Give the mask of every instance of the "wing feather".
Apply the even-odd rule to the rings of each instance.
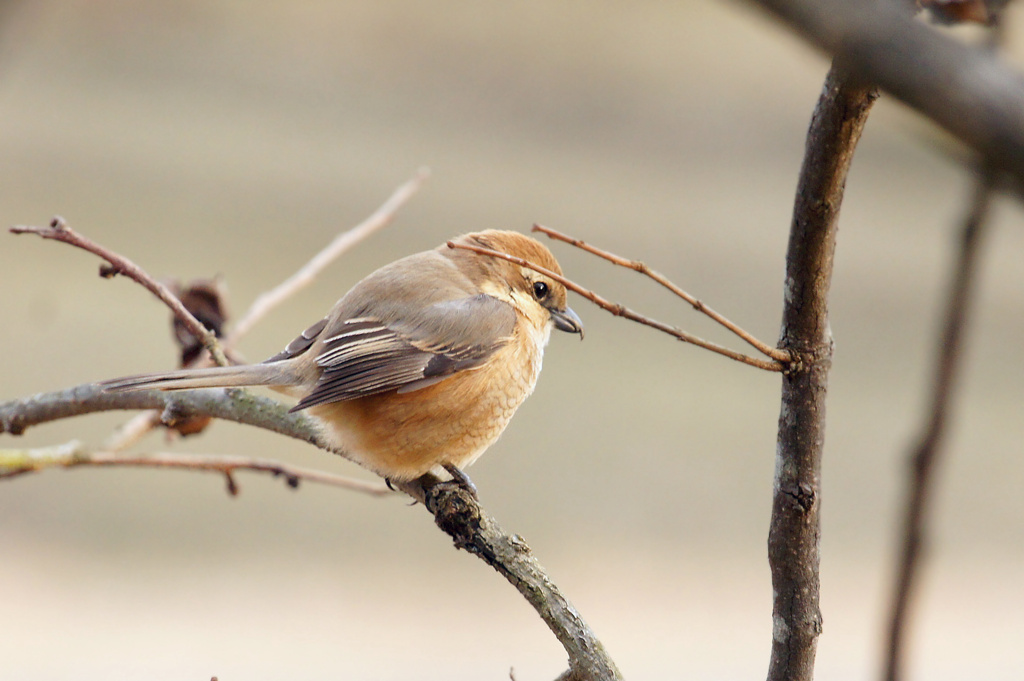
[[[293,407],[293,411],[327,403],[353,399],[395,390],[409,392],[435,383],[457,372],[480,366],[511,337],[515,322],[515,312],[509,304],[487,295],[478,295],[434,303],[400,319],[381,319],[365,312],[359,316],[340,320],[320,328],[318,333],[323,339],[317,349],[316,361],[323,371],[314,389]],[[289,347],[302,344],[297,338]]]

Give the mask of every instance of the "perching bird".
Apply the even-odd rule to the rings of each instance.
[[[532,393],[541,369],[542,356],[552,328],[583,335],[582,321],[566,303],[565,286],[535,271],[501,259],[443,245],[433,250],[411,255],[378,269],[353,287],[322,320],[307,329],[278,354],[260,364],[172,371],[128,377],[100,383],[108,391],[229,387],[265,385],[300,398],[291,411],[306,409],[321,422],[326,440],[351,459],[391,481],[402,483],[443,467],[461,483],[473,487],[463,472],[501,435],[519,405]],[[455,242],[476,245],[521,258],[560,274],[561,270],[552,253],[538,241],[515,232],[492,230],[460,236]]]

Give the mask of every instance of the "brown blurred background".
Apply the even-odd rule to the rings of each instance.
[[[372,268],[465,231],[493,227],[523,230],[538,221],[647,262],[766,341],[777,338],[785,241],[804,135],[828,62],[770,21],[741,5],[706,2],[313,2],[36,0],[0,5],[0,219],[5,225],[46,222],[53,214],[161,276],[225,276],[236,315],[344,228],[360,221],[422,164],[434,175],[393,226],[365,243],[252,333],[239,349],[253,361],[273,354]],[[240,473],[241,496],[228,498],[222,478],[181,472],[80,470],[52,472],[0,483],[1,677],[12,679],[508,679],[551,679],[565,667],[561,648],[515,591],[479,561],[455,550],[420,508],[307,484],[294,493],[279,482]],[[572,303],[587,323],[587,341],[553,337],[540,385],[499,443],[470,470],[486,507],[528,541],[631,679],[750,679],[765,674],[771,638],[771,589],[765,552],[780,380],[611,317],[578,298]],[[941,136],[892,101],[882,100],[869,123],[850,178],[838,249],[831,319],[836,342],[824,476],[823,610],[818,677],[863,680],[876,675],[910,440],[925,404],[941,295],[970,181]],[[942,465],[935,521],[912,641],[912,679],[1021,678],[1024,634],[1024,352],[1024,224],[1018,203],[1002,200],[995,212],[948,458]],[[34,237],[0,235],[0,400],[174,364],[168,314],[133,283],[98,279],[96,258]],[[699,334],[740,345],[642,278],[554,244],[566,272],[606,295]],[[361,476],[355,466],[284,438],[217,423],[206,435],[171,445],[152,435],[141,451],[239,453]],[[128,413],[84,417],[0,439],[0,448],[52,444],[77,438],[97,445]]]

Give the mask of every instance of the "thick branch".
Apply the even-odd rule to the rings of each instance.
[[[1019,192],[1024,185],[1024,77],[986,48],[966,45],[911,18],[909,11],[900,11],[901,3],[870,0],[753,0],[789,25],[811,43],[831,54],[850,71],[873,83],[930,119],[972,148],[996,167],[1013,175]]]
[[[784,374],[776,460],[774,492],[768,547],[774,594],[773,613],[773,640],[768,681],[811,681],[817,642],[823,624],[819,607],[820,477],[825,428],[825,400],[832,353],[832,341],[828,324],[828,302],[838,219],[846,176],[857,141],[876,95],[873,89],[850,81],[833,65],[812,119],[798,187],[788,248],[782,328],[779,346],[791,352],[798,361]]]
[[[98,385],[90,383],[60,391],[40,394],[27,398],[0,403],[0,433],[21,434],[29,427],[58,420],[102,411],[152,409],[159,410],[163,423],[172,424],[178,419],[191,416],[209,416],[261,428],[308,442],[328,451],[333,451],[322,436],[315,420],[301,413],[289,413],[285,405],[279,401],[255,395],[246,391],[213,389],[178,391],[105,392]]]
[[[983,171],[978,180],[970,212],[965,221],[958,255],[948,296],[933,385],[931,390],[932,402],[911,459],[912,471],[903,531],[903,540],[893,598],[883,678],[892,681],[902,678],[903,655],[909,610],[925,537],[927,514],[935,472],[944,438],[957,370],[962,356],[963,335],[970,310],[980,239],[991,202],[992,175]]]

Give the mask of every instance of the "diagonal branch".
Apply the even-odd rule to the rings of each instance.
[[[796,196],[787,254],[782,327],[779,345],[799,359],[783,376],[772,510],[767,547],[773,587],[773,636],[768,681],[812,681],[817,641],[822,625],[820,607],[820,480],[825,431],[825,400],[832,355],[832,341],[828,319],[828,303],[839,214],[848,168],[868,114],[877,95],[874,89],[853,81],[833,64],[812,118]]]
[[[506,532],[482,508],[464,487],[445,483],[424,485],[422,479],[399,485],[400,489],[419,501],[434,515],[437,525],[453,538],[456,547],[472,553],[496,570],[517,589],[537,612],[569,654],[570,670],[560,678],[576,681],[616,681],[622,678],[621,673],[600,642],[580,614],[548,576],[521,536]]]
[[[908,617],[925,538],[926,522],[936,466],[939,462],[958,368],[962,357],[963,336],[971,306],[980,241],[991,203],[994,179],[990,169],[980,170],[971,207],[964,223],[959,251],[947,300],[943,327],[935,369],[934,382],[930,394],[933,399],[911,458],[912,471],[908,501],[903,524],[903,537],[890,617],[883,677],[886,681],[896,681],[904,677],[902,671]]]
[[[679,287],[666,277],[640,261],[627,259],[589,244],[580,239],[575,238],[542,225],[536,224],[532,230],[541,232],[554,239],[565,242],[619,266],[631,269],[646,276],[684,300],[696,310],[706,315],[749,344],[763,354],[782,363],[789,363],[792,359],[789,353],[761,341],[754,336]]]
[[[536,271],[560,283],[570,290],[578,294],[614,315],[657,329],[680,340],[703,348],[749,365],[768,371],[781,372],[786,368],[781,362],[774,360],[766,360],[749,356],[700,338],[679,329],[642,315],[622,305],[608,300],[596,293],[579,285],[559,274],[521,258],[493,250],[469,244],[461,244],[450,241],[446,243],[449,248],[459,248],[480,254],[502,259]]]
[[[62,217],[54,217],[48,227],[24,226],[11,227],[9,231],[14,234],[35,234],[45,239],[56,240],[82,249],[92,253],[107,261],[110,266],[101,266],[100,275],[106,278],[121,274],[137,282],[164,302],[196,338],[201,339],[219,366],[227,366],[229,363],[214,333],[208,329],[192,315],[168,287],[157,281],[132,261],[106,248],[71,229]]]
[[[230,348],[274,308],[303,288],[309,285],[324,268],[364,239],[392,222],[398,210],[402,207],[415,195],[430,176],[429,168],[421,168],[415,176],[397,188],[392,194],[377,210],[358,225],[340,234],[289,278],[271,290],[260,295],[225,340],[225,346]]]

